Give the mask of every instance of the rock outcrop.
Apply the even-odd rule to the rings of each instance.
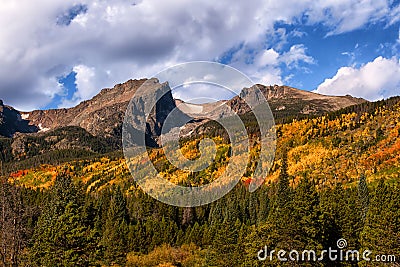
[[[33,125],[29,125],[28,121],[22,118],[21,113],[13,108],[4,104],[2,100],[0,100],[0,135],[6,137],[11,137],[17,132],[26,133],[30,133],[35,132],[39,129]]]

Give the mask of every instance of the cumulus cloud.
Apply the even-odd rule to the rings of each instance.
[[[254,75],[257,79],[257,82],[261,84],[268,85],[272,85],[276,84],[280,85],[284,83],[283,82],[282,73],[280,69],[276,67],[275,68],[269,67],[267,68],[255,73]]]
[[[260,51],[254,55],[254,62],[249,66],[244,63],[248,61],[239,57],[233,64],[236,67],[247,70],[251,79],[258,83],[269,85],[278,84],[282,84],[291,77],[282,77],[282,73],[281,68],[282,64],[286,66],[290,69],[302,69],[303,71],[307,71],[306,64],[315,64],[315,59],[311,56],[307,54],[306,47],[302,44],[295,44],[290,47],[288,51],[279,52],[272,48]],[[242,51],[240,53],[241,57],[243,57]]]
[[[315,62],[314,58],[306,54],[306,49],[304,45],[300,44],[296,44],[296,45],[291,46],[290,50],[282,55],[281,57],[281,61],[285,63],[288,67],[292,68],[296,68],[299,67],[299,63],[302,62],[309,64],[314,64]]]
[[[389,58],[377,57],[375,60],[364,65],[359,68],[349,67],[343,67],[338,70],[335,76],[329,79],[326,79],[323,83],[319,85],[316,91],[318,93],[330,95],[344,95],[349,94],[353,96],[360,97],[370,100],[376,100],[389,97],[391,96],[400,95],[400,61],[395,58]]]
[[[275,21],[295,22],[304,18],[308,24],[321,23],[331,29],[333,34],[350,31],[370,22],[381,19],[391,11],[386,0],[351,0],[329,1],[324,0],[286,1],[266,1],[262,0],[242,1],[216,1],[206,0],[197,2],[172,0],[168,1],[152,0],[140,1],[133,4],[124,0],[114,0],[106,1],[98,0],[64,1],[42,0],[3,0],[0,9],[0,94],[5,102],[23,110],[42,107],[51,102],[55,95],[64,95],[63,87],[58,84],[58,78],[66,75],[74,69],[77,73],[77,83],[78,89],[72,99],[64,99],[64,105],[72,105],[79,101],[89,98],[101,89],[132,78],[148,77],[162,69],[173,64],[193,60],[214,60],[227,51],[242,44],[251,44],[262,52],[264,46],[266,33],[273,31]],[[241,70],[248,74],[260,72],[259,79],[269,80],[265,76],[272,75],[274,80],[279,82],[279,69],[269,66],[271,73],[262,72],[243,62]],[[264,60],[273,60],[274,54],[264,53]],[[288,59],[289,64],[296,64],[296,58]],[[297,59],[307,62],[308,58]]]
[[[272,49],[265,50],[260,53],[256,59],[256,62],[258,66],[262,67],[268,65],[274,65],[278,64],[279,54],[278,52],[271,48]]]

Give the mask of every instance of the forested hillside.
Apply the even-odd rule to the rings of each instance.
[[[312,249],[320,252],[329,247],[336,248],[337,239],[346,239],[347,249],[372,250],[371,259],[378,255],[397,256],[400,261],[400,97],[387,100],[373,103],[365,103],[321,116],[294,119],[290,121],[277,121],[278,142],[275,163],[263,186],[253,193],[248,192],[247,185],[251,178],[252,161],[242,181],[228,195],[209,205],[193,208],[177,208],[158,202],[142,192],[131,176],[121,152],[113,151],[112,145],[78,131],[75,138],[83,138],[88,145],[86,149],[60,149],[17,161],[9,160],[10,146],[8,139],[1,140],[3,173],[0,193],[0,225],[2,229],[0,239],[0,259],[4,266],[276,266],[285,265],[276,259],[261,261],[257,258],[258,252],[267,245],[269,250],[299,250]],[[157,148],[149,150],[150,157],[158,170],[174,183],[189,185],[205,184],[219,177],[230,159],[230,147],[222,134],[216,137],[217,153],[215,162],[206,170],[196,173],[186,173],[177,169],[166,161],[161,149]],[[302,266],[380,266],[378,262],[333,262],[326,260],[317,262],[307,261],[295,263]],[[188,158],[197,158],[199,139],[182,140],[182,152]],[[42,144],[54,139],[43,138],[34,141]],[[256,159],[257,143],[251,152]],[[245,124],[251,129],[252,121]],[[293,261],[286,266],[296,266]]]

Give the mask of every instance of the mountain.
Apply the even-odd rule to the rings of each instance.
[[[301,90],[287,86],[281,86],[275,85],[267,86],[258,84],[250,88],[244,88],[239,96],[236,96],[229,100],[223,101],[219,101],[214,103],[198,104],[186,103],[181,100],[176,100],[178,108],[192,116],[201,116],[202,113],[207,113],[208,116],[214,119],[221,117],[221,113],[230,108],[239,114],[245,114],[251,110],[241,97],[256,97],[257,91],[255,90],[256,86],[264,96],[268,102],[275,119],[305,115],[321,115],[350,106],[360,104],[367,101],[361,98],[356,98],[349,95],[343,96],[328,96]]]
[[[130,80],[122,84],[118,84],[112,88],[103,89],[98,95],[71,108],[43,110],[37,110],[29,112],[20,112],[0,102],[0,135],[6,137],[14,137],[12,144],[13,155],[19,158],[39,153],[44,153],[49,149],[75,149],[79,147],[92,152],[101,151],[108,151],[120,147],[122,125],[126,109],[130,101],[140,87],[145,83],[146,88],[142,92],[142,100],[134,104],[138,110],[143,110],[144,104],[155,100],[156,96],[165,94],[156,105],[147,121],[146,137],[147,143],[151,146],[156,146],[165,120],[170,112],[177,107],[186,115],[181,118],[191,122],[182,131],[183,135],[189,135],[197,127],[212,119],[216,119],[222,116],[230,108],[240,115],[248,113],[250,109],[240,96],[262,93],[267,100],[276,119],[281,119],[313,115],[319,115],[350,106],[366,102],[364,99],[356,98],[349,96],[326,96],[285,86],[271,86],[257,85],[260,91],[254,90],[256,87],[244,88],[240,95],[228,100],[204,104],[190,104],[178,99],[174,100],[168,82],[160,83],[156,78],[150,79]],[[170,132],[171,136],[180,132],[179,123],[175,130]],[[102,150],[98,148],[98,144],[105,144]],[[208,119],[203,118],[206,112]],[[30,132],[29,139],[25,134]],[[58,129],[65,129],[65,130],[54,132]],[[61,139],[61,133],[66,137]],[[76,126],[82,129],[77,131]],[[137,121],[137,117],[132,121]]]
[[[67,126],[79,126],[94,135],[99,135],[107,137],[115,135],[115,131],[121,125],[127,105],[137,90],[147,79],[140,80],[130,80],[122,84],[117,85],[111,89],[104,89],[97,95],[91,99],[83,102],[76,106],[71,108],[44,110],[37,110],[30,112],[23,113],[23,116],[28,120],[31,125],[36,125],[40,131],[46,131]]]
[[[327,96],[286,86],[280,86],[276,85],[267,86],[259,84],[256,86],[264,96],[268,102],[275,119],[305,115],[321,115],[344,108],[350,106],[360,104],[367,101],[361,98],[356,98],[349,95],[343,96]],[[250,110],[240,97],[253,98],[258,96],[250,96],[257,94],[257,91],[253,88],[244,88],[239,96],[235,97],[228,102],[228,104],[233,110],[239,114],[247,113]]]
[[[168,83],[161,83],[156,79],[152,79],[130,80],[122,84],[118,84],[113,88],[102,89],[100,93],[91,99],[83,102],[72,108],[65,109],[37,110],[30,112],[26,112],[22,114],[29,122],[30,124],[38,127],[40,132],[47,131],[67,126],[78,126],[84,129],[93,135],[109,138],[120,137],[120,133],[126,109],[128,105],[140,86],[146,82],[144,86],[149,87],[144,89],[140,99],[145,103],[155,99],[157,95],[163,95],[150,115],[148,119],[148,134],[153,137],[160,135],[163,122],[171,111],[176,107]],[[138,107],[144,103],[134,103]]]
[[[66,126],[78,126],[97,136],[112,137],[119,133],[127,105],[138,89],[147,79],[139,80],[130,80],[113,88],[103,89],[98,95],[71,108],[44,110],[37,110],[30,112],[19,112],[7,106],[1,105],[0,116],[1,134],[8,137],[17,132],[28,132],[47,131]],[[321,114],[337,110],[349,106],[364,102],[366,100],[349,96],[326,96],[285,86],[271,86],[257,85],[268,101],[275,117],[281,117],[302,114]],[[199,105],[187,103],[180,100],[174,101],[170,92],[162,98],[156,113],[150,120],[152,135],[159,135],[162,121],[170,111],[179,105],[181,110],[189,115],[201,117],[201,112],[210,112],[214,118],[220,114],[213,114],[213,110],[218,106],[226,104],[241,115],[249,111],[248,106],[237,96],[230,100]],[[148,91],[166,90],[170,89],[168,83],[159,83],[157,79],[151,79],[147,86],[154,87]],[[255,94],[254,88],[244,88],[241,94]],[[144,99],[155,96],[145,95]]]
[[[72,108],[65,109],[37,110],[30,112],[19,112],[10,108],[13,116],[8,115],[7,123],[3,123],[3,136],[9,137],[13,136],[11,147],[12,153],[17,160],[57,150],[80,149],[97,153],[113,150],[121,147],[121,130],[125,112],[129,103],[139,88],[145,82],[146,88],[141,93],[139,103],[134,102],[138,110],[142,110],[144,104],[155,100],[156,96],[162,96],[151,113],[147,121],[146,136],[147,145],[157,146],[156,140],[160,134],[164,122],[170,112],[176,107],[168,83],[159,83],[157,79],[143,79],[139,80],[130,80],[111,89],[104,89],[97,95],[91,99],[83,102]],[[20,127],[14,127],[14,125],[25,125],[27,129]],[[33,133],[29,136],[21,133]],[[8,111],[3,114],[11,113]]]

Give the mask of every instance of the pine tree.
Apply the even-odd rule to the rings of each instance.
[[[260,261],[258,258],[258,252],[262,249],[264,250],[266,245],[269,252],[274,249],[279,237],[272,224],[268,222],[265,222],[256,227],[255,225],[250,228],[248,233],[244,240],[243,244],[245,252],[242,261],[242,266],[252,266],[256,267],[261,266],[279,266],[279,263],[267,261]]]
[[[225,220],[224,222],[220,224],[216,231],[212,241],[212,249],[209,253],[208,258],[206,262],[207,266],[233,266],[237,265],[240,256],[238,252],[239,252],[239,248],[243,244],[238,244],[239,232],[241,225],[240,221],[233,222],[229,220]]]
[[[266,221],[267,221],[269,215],[270,209],[270,200],[268,194],[269,192],[267,187],[261,187],[259,190],[258,196],[259,200],[259,210],[257,214],[257,223],[260,224]]]
[[[224,209],[222,200],[226,199],[224,198],[221,199],[211,204],[211,209],[209,214],[209,218],[208,220],[211,225],[221,223],[224,219]]]
[[[293,210],[292,215],[292,224],[288,225],[288,234],[292,239],[292,248],[299,250],[310,248],[316,250],[322,248],[321,241],[322,231],[320,224],[319,196],[315,188],[315,185],[306,178],[303,178],[300,182],[295,191],[294,194],[292,206]]]
[[[32,240],[33,244],[30,250],[30,258],[33,265],[38,266],[89,266],[90,252],[88,248],[91,242],[90,231],[84,223],[84,219],[82,213],[81,203],[78,202],[78,192],[73,184],[70,176],[65,173],[57,176],[51,195],[50,200],[45,207],[36,227]]]
[[[366,179],[365,174],[361,174],[360,179],[358,185],[358,192],[359,200],[361,211],[362,219],[364,223],[365,219],[365,218],[368,211],[370,199],[369,198],[369,190],[368,188]]]
[[[276,207],[277,209],[281,209],[288,205],[290,201],[290,192],[289,179],[288,168],[287,157],[287,153],[285,150],[283,153],[282,159],[282,163],[278,180],[278,189],[277,194]]]
[[[196,222],[191,229],[186,243],[191,244],[189,243],[193,243],[199,246],[203,245],[202,244],[202,242],[203,236],[201,230],[202,230],[198,222]]]
[[[127,250],[127,236],[129,228],[128,225],[128,219],[126,207],[126,200],[124,196],[120,187],[116,187],[112,192],[111,200],[109,206],[107,214],[107,218],[104,226],[104,230],[102,235],[102,239],[100,243],[104,248],[104,253],[103,258],[105,263],[109,265],[116,264],[124,264],[126,256]]]
[[[257,223],[258,211],[259,211],[258,206],[259,206],[258,201],[258,197],[256,192],[255,192],[251,194],[249,198],[248,212],[249,222],[250,224],[254,224]]]
[[[363,248],[371,250],[375,256],[377,254],[396,255],[397,256],[400,250],[400,194],[399,185],[391,186],[385,185],[383,181],[380,181],[372,197],[369,209],[367,214],[364,228],[361,234],[361,243]]]
[[[358,192],[357,188],[352,188],[344,189],[342,185],[339,184],[333,189],[322,193],[320,198],[321,218],[321,226],[323,227],[322,240],[324,247],[335,247],[338,239],[346,239],[348,244],[348,249],[360,249],[359,239],[359,235],[362,229],[363,224],[362,222],[358,199]]]
[[[139,221],[134,225],[130,225],[129,228],[129,232],[127,236],[127,240],[129,251],[132,251],[144,253],[148,252],[151,240],[150,239],[146,230],[146,228],[143,222]]]
[[[290,230],[293,229],[293,215],[292,217],[293,209],[292,203],[293,201],[293,196],[292,191],[289,185],[289,176],[287,172],[287,155],[285,151],[283,155],[281,169],[277,186],[277,191],[272,212],[268,219],[268,224],[273,226],[274,233],[271,233],[271,236],[278,237],[273,243],[267,244],[274,247],[279,246],[282,248],[290,248],[291,246],[292,238]]]

